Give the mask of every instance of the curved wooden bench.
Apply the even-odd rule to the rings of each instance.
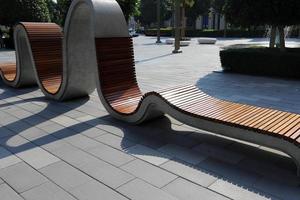
[[[43,93],[50,98],[58,100],[65,100],[89,95],[95,88],[94,69],[89,57],[84,57],[78,60],[85,50],[91,48],[95,51],[92,45],[94,41],[92,37],[87,37],[74,44],[71,41],[75,38],[80,38],[74,29],[78,29],[78,26],[83,29],[80,24],[75,26],[71,24],[75,22],[79,19],[75,19],[80,11],[74,9],[68,14],[70,15],[65,26],[66,34],[64,35],[61,29],[57,24],[51,23],[43,23],[23,22],[16,25],[14,33],[15,37],[16,55],[17,63],[4,63],[0,64],[0,74],[3,80],[7,85],[18,88],[38,84]],[[71,51],[78,46],[83,47],[78,51]],[[84,33],[82,37],[86,37]]]
[[[97,38],[96,40],[100,86],[104,104],[106,104],[108,110],[111,114],[119,119],[135,123],[139,123],[162,113],[166,113],[189,125],[228,136],[248,141],[275,148],[285,152],[295,159],[298,167],[300,162],[300,114],[285,112],[277,110],[242,104],[217,99],[206,94],[193,85],[181,86],[160,91],[142,94],[137,83],[134,65],[133,47],[131,38],[125,37],[121,38]]]
[[[300,115],[293,113],[231,102],[214,98],[206,94],[193,85],[185,85],[154,92],[143,94],[140,89],[137,82],[134,64],[134,54],[132,40],[125,31],[128,27],[121,22],[120,27],[116,28],[109,34],[103,34],[96,38],[96,45],[98,69],[98,92],[102,102],[110,114],[118,119],[131,123],[139,123],[162,115],[166,113],[180,121],[187,124],[198,128],[234,138],[277,149],[286,153],[294,160],[298,168],[298,175],[300,175]],[[118,16],[123,16],[120,10],[120,13],[111,14],[110,19],[114,19]],[[104,5],[103,9],[109,9],[110,5]],[[124,32],[119,32],[121,27]]]
[[[23,24],[16,29],[16,34],[19,34],[17,45],[17,52],[23,49],[23,54],[17,56],[20,62],[16,65],[1,66],[1,74],[8,82],[14,80],[31,80],[33,71],[41,88],[46,95],[58,99],[70,98],[89,93],[96,85],[101,101],[109,113],[116,118],[131,123],[138,123],[161,116],[166,113],[188,125],[230,137],[277,149],[286,153],[293,158],[298,168],[298,175],[300,175],[300,115],[271,109],[235,103],[214,98],[204,93],[194,86],[180,86],[159,91],[143,94],[139,88],[136,78],[132,40],[129,36],[127,24],[119,5],[115,1],[97,0],[73,0],[66,22],[65,35],[61,46],[62,35],[57,25]],[[26,60],[28,54],[31,59]]]
[[[31,54],[35,63],[31,63],[30,68],[33,68],[33,64],[35,66],[35,70],[40,83],[44,90],[50,94],[54,94],[58,92],[59,89],[62,82],[62,69],[63,65],[62,60],[62,41],[63,37],[61,29],[58,25],[51,23],[21,23],[16,27],[17,31],[16,38],[17,36],[17,41],[23,40],[23,45],[25,39],[28,39],[29,44],[26,48],[31,47]],[[19,68],[16,63],[5,63],[0,65],[0,69],[2,73],[3,78],[8,85],[19,87],[24,85],[19,83],[23,77],[16,75],[24,70]],[[15,42],[17,46],[17,49],[22,42]],[[23,49],[18,48],[21,52],[17,52],[17,54],[23,53],[22,52]],[[22,55],[17,55],[21,61],[22,59]],[[30,83],[34,84],[36,80],[32,80]],[[22,37],[20,32],[23,33]],[[20,48],[25,48],[24,46]],[[30,77],[33,79],[33,76]]]

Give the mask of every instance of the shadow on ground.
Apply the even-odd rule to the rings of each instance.
[[[300,114],[300,81],[293,79],[286,79],[251,76],[238,74],[228,73],[211,73],[206,76],[198,80],[196,84],[199,89],[210,95],[214,97],[239,103],[243,103],[248,104],[280,110],[289,112],[298,113]]]
[[[167,54],[155,57],[142,60],[137,60],[136,63],[142,63],[151,61],[166,57],[174,55],[175,54],[170,53],[168,54]]]
[[[260,189],[256,189],[253,182],[248,181],[254,177],[261,177],[266,176],[269,181],[276,180],[286,179],[285,185],[291,180],[291,185],[300,184],[300,180],[296,177],[295,172],[296,169],[292,161],[282,156],[264,151],[260,149],[219,137],[207,132],[190,128],[179,129],[181,123],[175,126],[169,118],[165,117],[145,123],[139,126],[130,125],[116,120],[107,115],[102,117],[75,124],[39,137],[30,142],[26,140],[16,145],[10,145],[10,141],[13,141],[15,137],[23,137],[18,134],[32,127],[62,115],[83,105],[89,100],[83,99],[71,102],[61,103],[49,101],[43,98],[33,98],[21,101],[0,105],[1,108],[11,105],[15,106],[20,103],[35,101],[47,103],[45,109],[38,113],[15,122],[5,125],[5,127],[18,127],[18,133],[1,139],[1,145],[6,149],[15,154],[31,149],[61,140],[81,133],[95,127],[122,138],[121,148],[130,155],[143,155],[156,156],[150,152],[131,150],[128,146],[128,141],[146,146],[156,150],[167,144],[175,144],[183,147],[192,148],[200,144],[210,144],[219,149],[224,149],[232,151],[239,154],[242,153],[249,160],[254,160],[257,165],[255,169],[248,168],[241,164],[234,165],[223,162],[210,156],[213,152],[203,152],[204,155],[208,155],[206,160],[197,165],[190,164],[178,158],[172,158],[175,162],[179,163],[187,167],[228,182],[234,185],[265,197],[272,199],[272,196]],[[271,79],[261,78],[255,78],[256,80],[238,75],[220,74],[213,73],[199,80],[197,86],[210,95],[220,98],[246,103],[247,101],[243,99],[238,99],[235,95],[250,95],[244,91],[250,88],[254,95],[266,95],[265,91],[259,89],[256,85],[272,83]],[[285,84],[291,83],[281,79],[276,85],[266,86],[281,89],[277,92],[288,94],[294,90]],[[271,172],[266,174],[259,174],[267,172],[264,169],[259,169],[260,166],[265,166]],[[31,123],[24,126],[24,121],[31,121]],[[35,120],[36,115],[41,116],[40,120]],[[274,177],[274,173],[275,173],[281,177]],[[12,89],[5,88],[4,93],[8,90]],[[7,155],[1,155],[0,159]],[[277,94],[270,93],[270,96]],[[12,94],[8,91],[7,94]],[[286,88],[281,90],[282,87]]]

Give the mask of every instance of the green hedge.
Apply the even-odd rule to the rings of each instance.
[[[300,78],[300,48],[287,48],[285,52],[280,51],[280,49],[260,48],[246,48],[242,49],[230,49],[224,50],[220,52],[220,56],[222,65],[222,68],[226,71],[238,73],[254,75],[271,76],[285,77],[294,78]]]
[[[244,30],[227,30],[227,32],[226,36],[229,37],[238,37],[249,38],[262,37],[265,35],[265,31],[263,30],[250,31]],[[189,37],[223,37],[224,35],[224,31],[204,30],[188,30],[190,29],[186,30],[186,36]],[[161,29],[161,35],[169,37],[174,35],[174,31],[171,28]],[[146,30],[145,31],[145,35],[148,36],[156,36],[157,32],[157,29],[148,29]]]

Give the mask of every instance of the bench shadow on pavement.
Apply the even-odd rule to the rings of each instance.
[[[182,147],[190,149],[199,144],[210,144],[219,149],[228,149],[236,153],[243,153],[245,157],[257,159],[257,163],[263,162],[267,165],[274,165],[282,167],[287,174],[280,175],[282,179],[285,176],[290,179],[293,185],[296,181],[300,185],[300,180],[296,177],[294,164],[287,158],[249,146],[231,141],[225,138],[219,137],[207,132],[190,128],[180,128],[182,124],[174,125],[168,117],[164,117],[136,126],[130,125],[116,120],[107,115],[102,117],[75,124],[62,129],[37,138],[18,145],[10,145],[10,141],[17,137],[22,137],[20,133],[24,132],[33,126],[37,126],[42,123],[62,115],[83,105],[89,100],[87,99],[76,100],[71,102],[60,103],[51,101],[38,97],[8,104],[16,106],[21,103],[37,101],[47,103],[47,106],[40,112],[14,122],[5,125],[5,127],[16,127],[20,124],[18,132],[13,135],[8,136],[1,139],[1,146],[14,154],[29,150],[34,148],[43,146],[81,133],[92,128],[96,127],[108,133],[122,138],[121,147],[122,151],[134,155],[144,155],[155,156],[151,152],[143,151],[140,152],[136,150],[132,151],[130,147],[128,149],[128,140],[135,144],[140,144],[156,150],[167,144],[175,144]],[[187,167],[216,178],[221,179],[252,192],[271,199],[274,198],[266,192],[254,188],[252,183],[249,185],[248,178],[254,175],[260,177],[260,175],[253,172],[242,169],[239,165],[235,166],[216,159],[212,156],[208,156],[206,161],[212,161],[209,165],[205,165],[205,160],[195,166],[175,157],[172,160]],[[205,82],[215,80],[213,75],[209,75],[197,83],[201,85]],[[201,88],[209,94],[213,86],[206,88]],[[33,121],[29,126],[22,126],[25,121]],[[34,119],[36,115],[40,116],[41,120],[35,121]],[[4,154],[0,154],[0,159],[10,155]],[[0,105],[1,109],[6,105]],[[239,148],[231,148],[234,145]],[[272,177],[267,177],[271,181]]]

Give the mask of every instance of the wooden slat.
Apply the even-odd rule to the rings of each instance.
[[[281,130],[278,130],[278,133],[282,135],[289,136],[291,136],[286,134],[292,129],[294,128],[292,127],[294,127],[298,124],[300,124],[300,117],[298,114],[298,119],[289,124],[288,126]]]

